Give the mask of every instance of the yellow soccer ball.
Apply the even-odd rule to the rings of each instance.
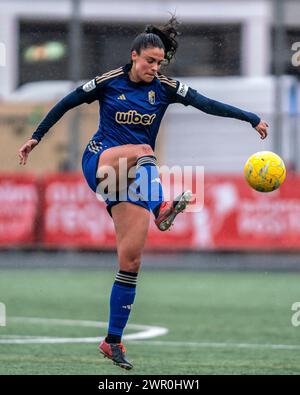
[[[276,154],[270,151],[262,151],[254,154],[250,156],[245,165],[244,169],[244,173],[247,181],[250,186],[257,191],[262,192],[270,192],[275,190],[279,188],[284,181],[286,176],[286,170],[285,165],[282,159]]]

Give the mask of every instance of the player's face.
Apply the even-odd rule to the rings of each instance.
[[[142,81],[150,83],[153,79],[155,75],[159,70],[164,59],[164,50],[161,48],[149,48],[141,50],[140,55],[136,51],[132,51],[131,57],[132,57],[133,64],[132,68],[132,72],[137,82]]]

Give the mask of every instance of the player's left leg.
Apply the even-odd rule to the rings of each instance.
[[[126,359],[125,353],[125,349],[121,341],[122,335],[130,314],[135,297],[137,277],[141,262],[141,258],[148,231],[150,214],[148,210],[138,205],[127,202],[122,202],[112,207],[111,211],[115,227],[117,243],[117,249],[119,264],[119,271],[116,276],[115,281],[112,288],[110,300],[110,312],[108,334],[104,341],[100,344],[99,349],[103,355],[113,360],[116,365],[126,369],[130,369],[134,366]]]

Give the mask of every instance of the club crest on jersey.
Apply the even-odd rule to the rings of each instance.
[[[131,110],[127,112],[117,112],[115,118],[116,122],[120,124],[134,124],[151,125],[153,122],[156,116],[156,114],[151,114],[153,115],[147,114],[140,114],[136,111],[135,110]]]
[[[148,99],[150,104],[153,105],[155,104],[155,92],[152,90],[148,92]]]

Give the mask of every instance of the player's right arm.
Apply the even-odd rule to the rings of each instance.
[[[58,102],[48,113],[38,126],[36,130],[33,134],[31,138],[26,143],[22,145],[18,152],[20,165],[25,165],[27,161],[29,154],[33,149],[39,143],[43,137],[55,123],[59,121],[64,114],[71,109],[76,107],[84,103],[91,103],[96,100],[100,100],[102,91],[102,84],[97,84],[97,78],[96,78],[79,87],[75,90],[70,93]]]
[[[27,162],[28,156],[29,154],[32,150],[38,143],[38,141],[34,139],[29,139],[26,143],[22,145],[18,152],[19,160],[19,164],[21,165],[25,165]]]

